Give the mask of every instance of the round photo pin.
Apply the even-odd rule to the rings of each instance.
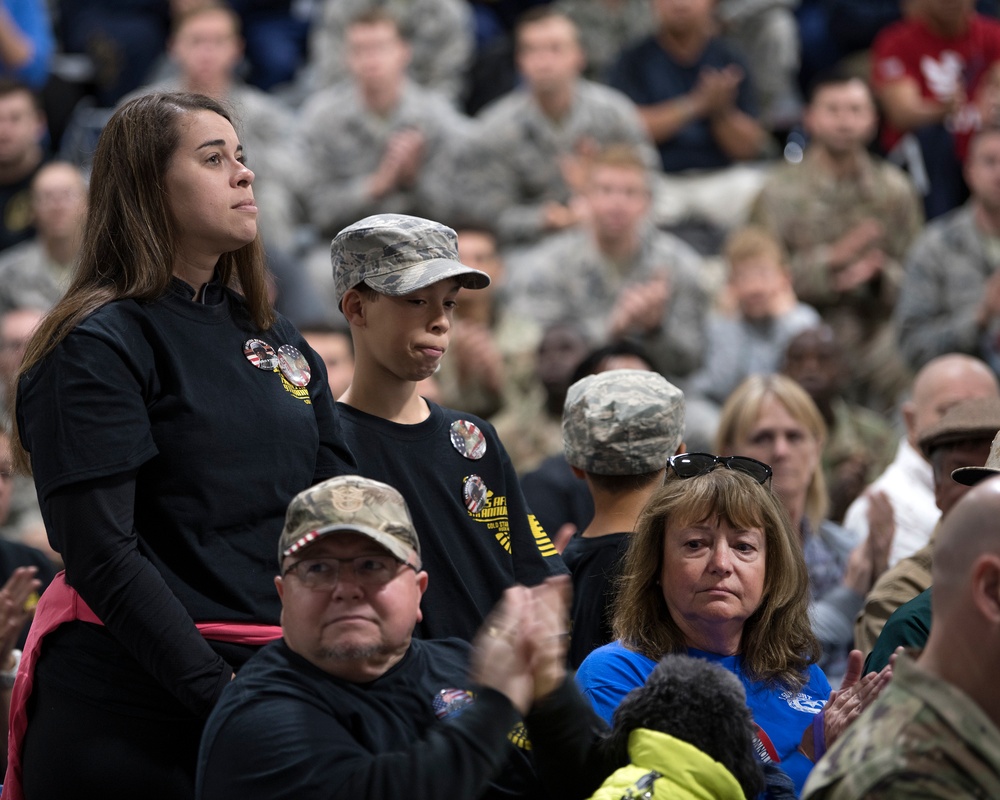
[[[452,445],[456,451],[466,458],[473,460],[479,460],[485,455],[487,447],[485,436],[475,424],[466,420],[460,419],[451,424],[449,434]]]
[[[474,515],[480,512],[484,507],[487,501],[488,495],[488,490],[483,480],[480,476],[474,474],[466,477],[463,488],[463,497],[465,505],[469,512]]]
[[[305,387],[310,381],[311,373],[308,363],[300,351],[293,346],[286,344],[280,346],[277,351],[278,365],[285,378],[293,385],[299,387]]]
[[[278,358],[273,348],[267,343],[262,340],[256,338],[252,338],[243,343],[243,352],[248,361],[256,368],[266,371],[273,371],[278,365]]]

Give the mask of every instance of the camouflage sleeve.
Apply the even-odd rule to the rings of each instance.
[[[646,338],[645,343],[654,359],[658,370],[667,376],[684,377],[701,366],[706,344],[705,326],[709,307],[709,295],[699,281],[698,255],[684,244],[684,249],[678,249],[672,256],[674,267],[671,279],[671,295],[661,328]]]
[[[907,259],[904,276],[894,317],[901,353],[910,366],[917,369],[934,357],[949,352],[976,353],[978,345],[977,305],[972,302],[961,307],[951,308],[945,306],[945,266],[964,256],[960,253],[947,252],[936,231],[930,230],[914,244]]]
[[[462,0],[446,0],[421,9],[418,35],[411,40],[415,78],[421,84],[438,92],[453,102],[458,100],[464,87],[464,80],[473,54],[474,42],[472,14],[468,4]]]
[[[792,247],[784,230],[789,220],[795,217],[793,205],[795,197],[783,189],[775,177],[766,184],[752,205],[748,222],[765,228],[778,238],[789,251],[791,273],[796,294],[801,301],[810,305],[822,307],[832,305],[838,296],[832,285],[828,249],[824,244],[801,249]]]

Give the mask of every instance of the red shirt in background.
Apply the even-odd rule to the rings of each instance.
[[[877,35],[872,47],[872,85],[876,90],[906,77],[916,81],[924,98],[945,102],[959,83],[964,86],[967,103],[960,112],[946,121],[946,125],[954,133],[957,153],[964,160],[970,137],[979,125],[980,115],[973,103],[982,82],[992,65],[1000,60],[1000,21],[975,13],[965,33],[955,38],[946,38],[933,32],[920,20],[904,20],[888,26]],[[904,134],[885,121],[880,142],[887,153]]]

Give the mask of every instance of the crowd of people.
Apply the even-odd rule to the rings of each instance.
[[[302,797],[614,798],[647,796],[815,798],[1000,796],[1000,700],[991,673],[1000,638],[1000,7],[970,0],[135,0],[0,0],[0,695],[7,734],[2,799]]]

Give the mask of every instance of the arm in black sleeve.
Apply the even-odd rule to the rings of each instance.
[[[41,508],[52,545],[64,556],[67,581],[104,623],[109,632],[135,657],[138,662],[192,712],[205,717],[232,676],[232,670],[210,647],[198,631],[189,614],[165,582],[158,570],[140,553],[133,525],[135,472],[75,483],[55,490],[42,500]]]
[[[537,772],[548,797],[558,800],[577,800],[590,797],[609,775],[624,764],[615,762],[607,748],[602,746],[609,728],[578,690],[572,676],[568,676],[560,687],[534,705],[525,720],[532,746]]]
[[[371,753],[371,743],[360,744],[340,721],[324,709],[299,700],[285,697],[266,697],[242,704],[213,733],[211,721],[199,755],[198,800],[225,800],[236,796],[244,800],[297,800],[303,797],[321,797],[331,800],[397,800],[401,797],[426,798],[481,798],[512,752],[506,736],[520,718],[506,696],[485,688],[477,694],[476,702],[459,716],[431,726],[421,738],[412,741],[385,743],[386,752]]]

